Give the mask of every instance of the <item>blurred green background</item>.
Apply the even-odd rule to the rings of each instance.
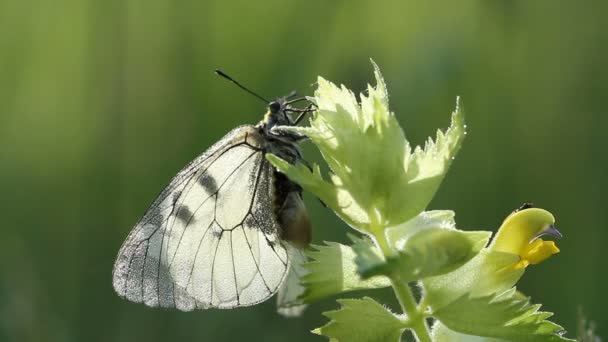
[[[294,89],[311,95],[317,74],[360,91],[373,77],[370,56],[380,65],[388,84],[392,105],[410,141],[418,145],[438,127],[447,128],[457,94],[462,96],[470,134],[430,209],[455,209],[460,228],[495,230],[505,216],[526,200],[552,211],[565,238],[557,243],[563,252],[540,265],[531,267],[518,286],[547,310],[556,312],[554,319],[574,334],[579,307],[598,324],[600,335],[608,336],[606,306],[606,200],[608,161],[606,153],[608,66],[607,1],[522,1],[275,1],[97,0],[0,0],[0,184],[3,221],[0,240],[0,341],[230,341],[234,340],[293,341],[322,340],[307,332],[326,321],[319,312],[337,307],[333,299],[311,306],[302,319],[283,319],[274,312],[274,300],[251,308],[185,313],[151,309],[119,299],[111,288],[111,270],[117,250],[130,229],[165,184],[184,165],[238,124],[258,122],[266,106],[212,73],[213,68],[221,68],[266,97],[283,95]],[[307,199],[314,226],[314,241],[344,240],[347,227],[309,195]],[[395,306],[389,290],[373,292],[385,303]],[[314,161],[319,157],[309,144],[304,151]]]

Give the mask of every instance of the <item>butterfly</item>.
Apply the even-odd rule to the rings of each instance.
[[[234,129],[178,172],[154,201],[129,234],[119,251],[113,270],[113,286],[118,295],[132,302],[143,303],[151,307],[175,308],[184,311],[212,308],[225,309],[253,305],[264,301],[279,291],[289,272],[291,259],[297,258],[299,249],[308,245],[311,238],[310,222],[302,197],[302,188],[274,168],[265,158],[266,153],[272,153],[293,164],[304,161],[298,144],[307,137],[296,133],[278,130],[276,127],[297,125],[305,114],[312,111],[312,104],[302,110],[292,107],[293,103],[302,99],[290,100],[293,94],[269,103],[264,119],[256,125],[243,125]],[[263,99],[220,71],[215,71],[245,90]],[[291,113],[300,113],[296,119],[291,118]]]

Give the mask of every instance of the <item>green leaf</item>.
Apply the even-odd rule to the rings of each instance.
[[[308,136],[319,149],[331,170],[330,182],[322,181],[321,173],[307,171],[284,162],[280,164],[277,157],[268,158],[280,171],[320,198],[345,221],[358,230],[375,234],[378,229],[400,224],[414,217],[424,210],[434,195],[465,136],[464,114],[458,104],[452,115],[452,124],[445,133],[438,131],[435,141],[430,138],[423,149],[419,147],[412,150],[394,114],[389,110],[388,95],[384,81],[378,68],[374,63],[376,87],[368,86],[367,94],[360,94],[360,104],[352,91],[343,86],[339,87],[319,77],[317,91],[311,100],[316,103],[317,109],[309,127],[276,127],[277,130],[294,131]]]
[[[308,273],[302,277],[302,284],[305,288],[304,294],[300,298],[305,302],[310,302],[333,295],[345,292],[357,290],[381,288],[390,286],[390,282],[388,278],[380,276],[370,278],[365,280],[361,279],[357,271],[357,266],[355,263],[355,253],[351,247],[341,244],[333,242],[325,242],[325,246],[313,245],[312,249],[307,251],[307,254],[312,260],[304,264],[304,267]]]
[[[455,214],[452,210],[434,210],[430,211],[424,211],[415,217],[403,223],[385,230],[385,234],[388,241],[391,246],[396,246],[400,240],[402,241],[424,229],[434,228],[455,229],[456,226],[454,218]]]
[[[452,114],[450,127],[444,132],[438,130],[435,140],[428,139],[423,149],[417,146],[411,155],[407,156],[406,173],[400,178],[408,184],[401,190],[394,191],[394,195],[391,199],[391,203],[398,204],[393,210],[402,210],[402,218],[408,219],[413,217],[425,209],[434,196],[458,151],[466,135],[466,126],[464,120],[464,113],[457,97],[456,107]]]
[[[468,232],[452,229],[430,228],[418,232],[402,242],[396,255],[388,258],[386,262],[370,269],[362,270],[362,278],[379,275],[391,275],[398,271],[401,281],[409,282],[450,272],[460,267],[476,255],[488,243],[491,232]]]
[[[375,275],[391,275],[398,271],[401,280],[408,282],[449,272],[461,266],[477,254],[488,243],[491,232],[467,232],[454,229],[454,213],[450,211],[431,211],[422,213],[415,218],[401,225],[386,230],[387,239],[396,252],[385,260],[381,253],[376,247],[373,242],[366,238],[350,238],[355,242],[352,247],[356,254],[355,262],[361,275],[364,279]]]
[[[384,307],[369,297],[365,297],[362,299],[346,299],[338,300],[342,307],[338,310],[323,313],[332,320],[324,326],[313,330],[313,333],[326,336],[334,341],[347,342],[355,342],[400,341],[402,333],[406,327],[405,320],[389,311]]]
[[[513,288],[500,294],[473,298],[468,295],[463,296],[433,313],[433,316],[440,320],[445,326],[452,330],[469,335],[494,337],[514,341],[532,341],[536,342],[553,341],[574,341],[561,336],[564,328],[554,323],[546,320],[552,313],[538,311],[540,305],[531,305],[528,299]]]
[[[436,321],[432,329],[432,338],[434,342],[508,342],[508,340],[485,337],[476,336],[464,334],[454,331],[448,328],[439,321]]]
[[[503,292],[512,287],[523,274],[524,269],[515,269],[511,266],[519,261],[519,256],[509,253],[493,251],[485,247],[481,252],[461,267],[451,272],[437,276],[424,279],[423,284],[425,291],[425,303],[430,306],[433,310],[438,310],[448,304],[466,294],[470,294],[477,297],[490,295]]]
[[[376,246],[369,238],[365,236],[357,237],[351,234],[348,235],[353,242],[352,248],[355,254],[355,258],[354,261],[357,267],[357,273],[365,279],[369,278],[371,276],[364,276],[365,274],[383,266],[386,263],[381,251]]]

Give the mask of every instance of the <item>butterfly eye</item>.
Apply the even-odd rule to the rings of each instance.
[[[281,106],[278,102],[274,101],[269,104],[269,108],[272,113],[276,113],[280,111]]]

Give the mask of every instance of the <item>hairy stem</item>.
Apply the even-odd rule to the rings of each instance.
[[[391,283],[395,293],[403,310],[406,314],[411,328],[420,342],[431,342],[432,340],[429,333],[428,328],[424,319],[424,315],[418,310],[417,304],[407,283],[405,283],[397,276],[391,277]]]
[[[432,340],[425,319],[424,314],[419,308],[408,284],[402,280],[398,273],[395,273],[390,276],[391,284],[402,309],[407,318],[410,327],[420,342],[432,342]],[[376,229],[374,236],[377,244],[386,258],[392,255],[393,253],[386,239],[383,229]]]

